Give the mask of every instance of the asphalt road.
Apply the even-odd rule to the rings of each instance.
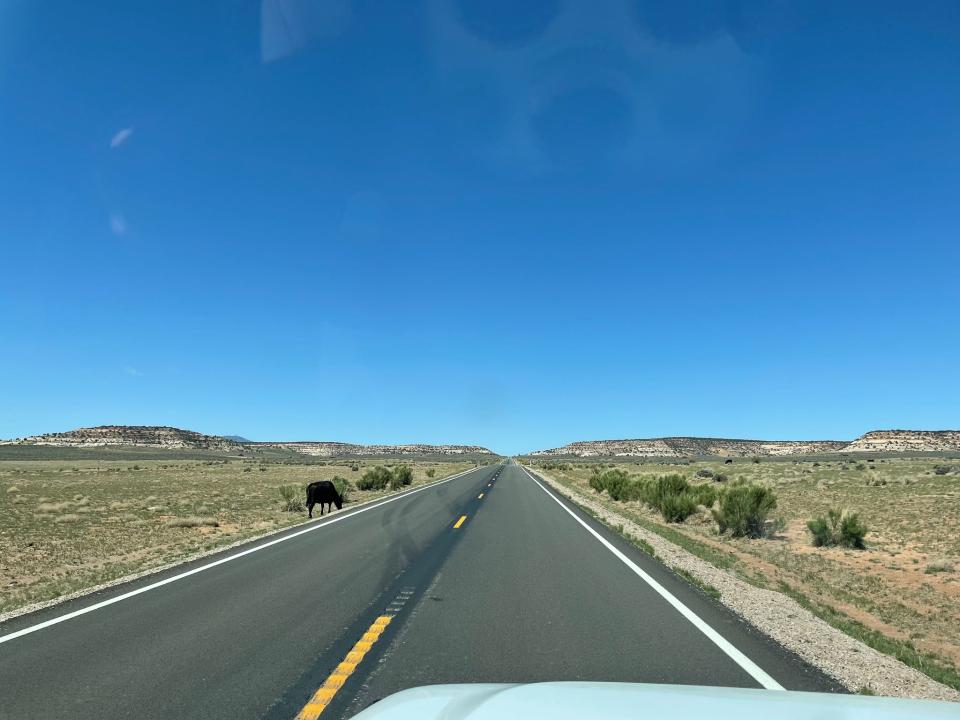
[[[342,511],[278,537],[262,548],[205,569],[200,568],[237,554],[236,550],[0,625],[0,718],[181,718],[294,717],[311,699],[325,703],[323,718],[349,717],[379,698],[408,687],[444,682],[524,682],[554,680],[604,680],[840,691],[834,682],[743,622],[725,608],[579,510],[554,495],[515,464],[485,467],[370,507]],[[95,604],[143,591],[84,613]]]

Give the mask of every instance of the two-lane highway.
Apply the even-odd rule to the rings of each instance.
[[[519,682],[575,679],[838,690],[833,682],[747,625],[729,611],[547,489],[514,463],[481,468],[374,505],[338,513],[276,538],[134,583],[0,625],[0,718],[67,717],[295,717],[347,717],[378,698],[407,687],[440,682]]]

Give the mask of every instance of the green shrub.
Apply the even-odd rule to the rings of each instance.
[[[362,491],[369,490],[383,490],[389,485],[392,479],[392,475],[391,471],[384,467],[377,466],[365,472],[361,478],[357,483],[357,488]]]
[[[666,498],[688,492],[690,488],[689,482],[682,476],[678,474],[672,474],[659,477],[645,484],[643,500],[654,509],[662,510],[663,503]]]
[[[688,492],[684,492],[677,494],[663,497],[659,508],[662,516],[666,522],[683,522],[692,514],[696,511],[697,503],[693,496]]]
[[[391,490],[399,490],[412,483],[413,476],[411,468],[407,466],[399,466],[393,469],[389,483]]]
[[[682,475],[672,474],[649,479],[641,480],[634,485],[637,498],[642,500],[650,507],[660,512],[666,522],[682,522],[696,510],[698,500],[688,481]]]
[[[621,491],[621,498],[625,501],[642,501],[647,491],[646,486],[649,481],[643,478],[630,478]]]
[[[777,507],[776,496],[772,489],[762,485],[749,484],[739,481],[724,489],[719,495],[719,507],[712,512],[721,533],[729,531],[735,537],[761,538],[767,535],[767,519],[770,512]]]
[[[359,466],[355,464],[350,466],[352,467],[350,468],[352,472],[356,472],[359,470]]]
[[[708,508],[712,507],[717,498],[717,492],[710,484],[701,484],[691,487],[690,492],[697,504],[702,505]]]
[[[299,512],[305,509],[304,502],[305,490],[297,485],[283,485],[278,487],[278,491],[282,501],[281,510],[288,512]]]
[[[432,478],[434,477],[436,472],[435,469],[432,468],[427,470],[426,471],[425,473],[427,477]]]
[[[868,530],[867,526],[861,521],[857,513],[848,513],[841,519],[840,536],[841,545],[847,547],[861,549],[865,548],[864,538]]]
[[[629,480],[618,473],[612,473],[604,478],[604,486],[609,496],[614,500],[622,500],[624,491]]]
[[[622,501],[626,500],[630,489],[631,481],[628,475],[625,471],[617,469],[605,471],[600,477],[600,482],[602,482],[607,492],[612,499],[618,501]]]
[[[813,545],[818,547],[825,546],[837,546],[862,549],[865,547],[864,538],[868,530],[857,514],[846,510],[830,509],[825,517],[821,516],[808,521],[807,526],[811,533]]]
[[[708,478],[713,478],[715,474],[714,471],[708,468],[702,468],[697,471],[696,474],[697,477]]]
[[[341,496],[343,504],[344,503],[348,502],[348,496],[350,491],[354,489],[354,487],[351,482],[344,477],[337,475],[332,478],[332,481],[337,491]]]
[[[824,546],[828,546],[832,544],[832,535],[827,520],[821,516],[808,521],[807,526],[812,535],[812,544],[817,547]]]
[[[589,484],[592,489],[599,494],[603,492],[606,488],[604,476],[597,472],[595,467],[594,471],[589,480]]]

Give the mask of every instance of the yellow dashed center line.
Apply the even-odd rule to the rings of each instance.
[[[296,716],[296,720],[315,720],[329,704],[339,689],[343,687],[347,680],[390,622],[393,616],[389,615],[380,615],[346,656],[343,662],[339,664]]]
[[[311,697],[297,715],[295,720],[315,720],[330,703],[338,690],[342,688],[363,658],[371,649],[393,617],[385,614],[378,617],[356,643],[344,659],[325,680],[323,684]],[[458,530],[467,519],[467,515],[461,515],[452,527]],[[485,493],[480,493],[478,499],[482,499]]]

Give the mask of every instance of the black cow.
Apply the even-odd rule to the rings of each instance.
[[[314,505],[319,504],[321,509],[321,515],[324,515],[324,505],[327,505],[329,510],[332,511],[331,504],[335,505],[338,510],[342,509],[343,500],[341,496],[338,492],[333,482],[327,480],[314,482],[308,485],[306,489],[307,495],[307,499],[306,503],[309,515],[312,519],[312,512]]]

